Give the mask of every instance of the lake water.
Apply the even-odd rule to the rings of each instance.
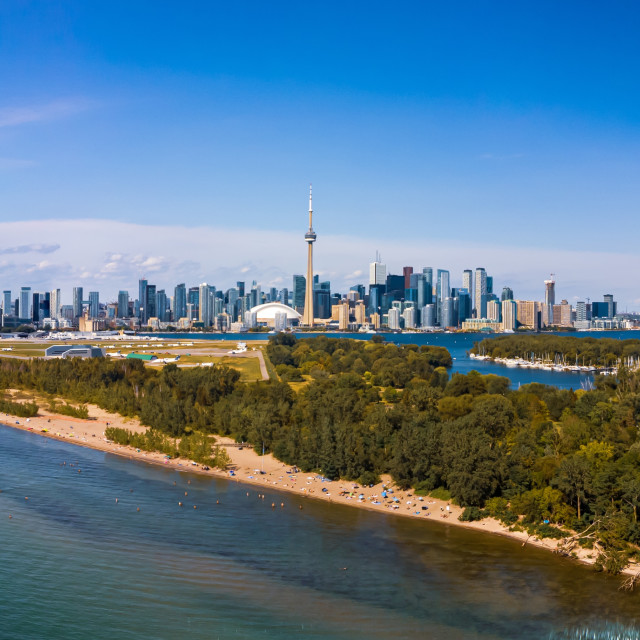
[[[259,500],[256,489],[231,481],[181,473],[0,426],[0,636],[1,640],[202,639],[325,639],[472,639],[579,637],[585,628],[596,629],[624,629],[629,637],[640,637],[629,629],[639,621],[640,594],[617,591],[621,578],[600,575],[569,560],[497,536],[458,529],[442,522],[417,521],[304,499],[266,489],[266,500]]]
[[[578,389],[590,385],[593,380],[593,376],[577,373],[547,371],[507,366],[487,361],[479,361],[469,358],[468,353],[474,343],[488,337],[484,334],[472,333],[413,333],[409,334],[381,334],[387,341],[402,344],[432,345],[445,347],[451,354],[454,359],[451,372],[467,373],[473,369],[483,374],[493,374],[509,377],[513,389],[521,385],[533,382],[564,388]],[[145,334],[163,338],[226,340],[234,343],[239,341],[266,340],[270,335],[263,333],[247,333],[241,334],[219,333],[215,334],[204,333],[183,334],[169,333]],[[579,337],[611,338],[620,340],[640,338],[640,331],[596,331],[594,332],[577,332],[557,334]],[[331,337],[351,338],[365,340],[370,340],[373,334],[341,333],[318,334],[302,332],[294,334],[301,339],[323,335]]]

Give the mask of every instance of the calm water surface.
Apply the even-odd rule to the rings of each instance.
[[[308,500],[268,490],[263,502],[255,489],[235,482],[180,473],[0,426],[0,639],[84,639],[339,638],[549,638],[552,634],[616,624],[635,625],[640,611],[640,595],[618,592],[620,579],[599,575],[575,563],[503,538],[456,529],[441,522],[419,522]]]
[[[467,373],[473,369],[483,374],[493,374],[509,377],[512,388],[533,382],[565,388],[578,389],[588,385],[593,381],[593,377],[585,374],[565,372],[554,372],[532,369],[507,367],[498,363],[474,360],[468,357],[468,352],[476,342],[490,336],[477,333],[458,333],[454,334],[438,333],[415,333],[411,334],[381,334],[387,341],[402,344],[432,345],[446,347],[454,359],[451,372]],[[150,334],[164,339],[179,338],[203,339],[236,341],[266,340],[270,335],[263,333],[231,334],[227,333],[215,334],[180,334],[174,333],[162,334]],[[581,338],[588,337],[622,339],[640,338],[640,331],[596,331],[594,332],[582,332],[560,333],[555,335],[569,336]],[[295,335],[301,339],[323,335],[330,337],[342,337],[365,340],[371,339],[372,334],[342,333],[317,334],[300,332]]]

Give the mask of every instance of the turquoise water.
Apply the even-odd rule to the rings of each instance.
[[[581,637],[581,629],[629,628],[638,622],[640,595],[617,591],[621,579],[599,575],[566,559],[495,536],[456,529],[441,522],[421,522],[322,503],[268,490],[264,501],[258,498],[257,490],[235,482],[181,473],[0,426],[0,639],[5,640],[59,639],[256,638],[433,638],[437,639]]]
[[[467,373],[472,370],[476,370],[483,374],[493,374],[509,377],[512,388],[533,382],[564,388],[580,389],[594,380],[592,376],[578,373],[547,371],[532,369],[507,367],[498,363],[474,360],[468,357],[468,351],[472,348],[474,343],[488,337],[484,334],[474,333],[419,333],[397,334],[381,334],[387,341],[399,344],[412,344],[441,346],[447,348],[454,359],[451,372]],[[221,333],[215,334],[205,333],[182,334],[172,333],[142,334],[166,339],[177,338],[238,341],[265,340],[270,336],[264,333],[251,333],[239,334]],[[581,332],[561,333],[555,335],[568,335],[582,338],[587,337],[623,339],[640,338],[640,331],[596,331],[594,332]],[[300,332],[295,335],[301,339],[322,335],[367,340],[371,339],[373,334],[343,333],[314,334]]]

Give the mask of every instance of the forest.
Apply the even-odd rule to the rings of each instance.
[[[382,474],[389,474],[399,486],[424,494],[439,492],[465,507],[463,518],[472,520],[491,515],[511,526],[523,527],[536,535],[568,538],[567,553],[576,544],[593,548],[598,568],[616,573],[636,554],[640,540],[640,445],[637,426],[640,415],[640,374],[620,368],[616,376],[596,376],[594,390],[564,390],[534,383],[512,390],[507,378],[476,373],[449,375],[450,355],[442,348],[321,337],[297,340],[294,336],[282,334],[271,337],[266,351],[281,379],[241,384],[236,371],[223,367],[180,369],[170,363],[160,370],[145,368],[141,361],[73,360],[0,361],[0,388],[33,389],[80,403],[90,402],[126,416],[138,416],[142,423],[171,438],[213,432],[253,444],[257,452],[270,451],[284,462],[334,478],[352,479],[364,484],[376,483]]]

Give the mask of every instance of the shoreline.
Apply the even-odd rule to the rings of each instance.
[[[109,426],[144,432],[147,428],[140,425],[139,421],[107,412],[94,405],[87,405],[91,418],[86,420],[54,414],[44,409],[39,409],[39,415],[33,418],[22,418],[5,414],[0,417],[0,424],[45,437],[180,471],[234,481],[251,486],[267,488],[299,497],[364,509],[369,511],[415,519],[435,521],[447,525],[482,531],[520,541],[523,547],[530,545],[554,552],[558,541],[551,539],[538,539],[525,532],[509,531],[507,527],[492,518],[471,522],[463,522],[457,519],[464,509],[456,505],[427,496],[415,496],[411,489],[404,491],[396,488],[390,477],[383,475],[382,482],[372,487],[363,487],[352,481],[340,480],[329,481],[312,472],[289,473],[291,467],[274,458],[272,454],[259,455],[250,448],[226,447],[235,470],[203,469],[201,465],[186,459],[166,459],[160,452],[148,452],[106,441],[104,429]],[[569,557],[585,565],[593,565],[595,561],[589,549],[576,548],[576,556]],[[235,444],[232,438],[215,436],[216,441],[220,446]],[[638,565],[629,565],[621,573],[625,575],[635,575],[638,571]],[[387,495],[383,498],[383,486],[387,488]]]

